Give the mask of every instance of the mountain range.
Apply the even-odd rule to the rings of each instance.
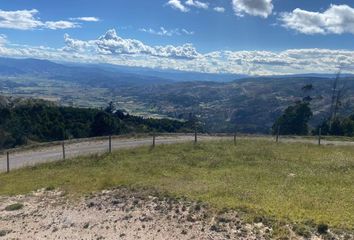
[[[227,74],[220,74],[198,73],[140,68],[97,64],[79,64],[57,63],[45,60],[31,59],[16,59],[0,58],[0,94],[10,96],[35,97],[55,101],[63,105],[72,105],[82,107],[104,107],[108,102],[113,101],[119,109],[124,109],[133,114],[152,117],[168,117],[178,119],[188,119],[191,115],[196,115],[207,131],[219,132],[232,131],[236,128],[240,131],[252,133],[268,133],[274,121],[286,107],[303,98],[305,93],[301,90],[304,85],[311,84],[315,87],[310,94],[313,99],[311,105],[314,115],[310,125],[315,126],[327,117],[330,105],[333,81],[336,74],[308,74],[284,76],[267,76],[261,77]],[[340,77],[339,87],[343,89],[340,113],[346,115],[354,112],[354,75],[347,74]]]

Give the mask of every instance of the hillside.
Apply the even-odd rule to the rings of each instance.
[[[98,87],[112,87],[125,86],[127,83],[143,85],[148,84],[154,84],[172,82],[172,80],[156,77],[131,73],[121,72],[110,70],[88,65],[77,66],[51,62],[47,60],[31,59],[22,59],[0,58],[0,77],[33,77],[51,80],[52,79],[72,82],[80,84],[87,84]]]
[[[311,123],[313,127],[324,119],[328,117],[331,99],[332,84],[334,80],[328,78],[300,77],[286,78],[260,78],[239,80],[229,83],[195,82],[190,82],[161,85],[145,88],[143,92],[140,88],[123,89],[115,89],[114,94],[118,96],[131,97],[138,104],[145,105],[147,109],[151,109],[154,112],[172,117],[188,119],[190,113],[196,114],[207,130],[219,132],[232,131],[237,127],[239,131],[251,133],[269,133],[271,127],[275,120],[287,106],[292,105],[296,100],[300,100],[305,96],[301,88],[307,84],[313,84],[314,90],[311,94],[313,99],[311,106],[314,113],[313,119]],[[354,112],[354,78],[344,78],[340,80],[341,87],[344,86],[342,94],[343,98],[341,103],[340,110],[341,114],[346,116]]]
[[[30,97],[48,100],[61,105],[88,108],[98,108],[105,107],[109,101],[113,101],[119,109],[123,109],[133,115],[158,118],[165,117],[188,120],[191,114],[197,115],[205,130],[211,132],[233,132],[236,127],[240,131],[250,133],[269,133],[271,126],[284,109],[303,97],[302,87],[307,84],[313,84],[315,90],[310,94],[313,98],[311,105],[314,115],[310,126],[315,127],[321,122],[328,117],[331,99],[333,80],[333,75],[327,75],[311,74],[299,76],[283,76],[250,78],[240,79],[228,82],[194,81],[183,81],[186,74],[177,74],[179,81],[174,81],[148,75],[151,71],[131,68],[129,69],[109,66],[87,65],[73,66],[35,59],[13,60],[1,59],[0,64],[0,94],[11,96]],[[343,88],[340,112],[343,117],[354,113],[354,77],[344,74],[340,81],[340,88]],[[205,79],[209,81],[208,76],[206,74]],[[198,77],[204,77],[200,73]],[[167,76],[165,72],[162,76]]]
[[[69,139],[74,138],[83,138],[99,136],[106,136],[112,134],[143,133],[155,131],[158,132],[169,132],[188,131],[190,128],[189,122],[185,122],[166,119],[147,119],[127,114],[121,111],[91,109],[85,108],[61,107],[46,103],[48,102],[26,99],[28,100],[16,100],[15,103],[11,102],[7,103],[7,106],[0,107],[0,149],[6,148],[10,148],[34,142],[44,142]]]

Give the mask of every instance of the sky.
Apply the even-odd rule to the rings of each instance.
[[[0,57],[37,58],[58,61],[85,63],[106,63],[120,65],[214,73],[227,73],[257,75],[295,74],[304,73],[335,73],[340,68],[343,72],[354,73],[354,2],[349,0],[165,0],[0,0]]]

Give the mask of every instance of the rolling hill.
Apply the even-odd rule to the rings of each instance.
[[[3,77],[33,77],[51,79],[73,82],[81,84],[87,84],[96,86],[111,87],[116,87],[128,84],[137,84],[141,85],[150,84],[154,84],[171,82],[172,80],[156,77],[137,74],[114,71],[88,65],[73,66],[71,65],[56,63],[47,60],[31,59],[22,59],[0,58],[0,75]]]
[[[169,74],[167,70],[162,72],[164,77],[170,76],[174,80],[158,77],[155,70],[94,65],[73,65],[54,63],[46,60],[28,59],[0,59],[0,94],[9,96],[34,97],[57,102],[62,105],[67,106],[100,108],[106,106],[108,102],[113,101],[119,109],[125,109],[131,114],[149,117],[168,117],[178,119],[188,119],[192,113],[197,116],[206,131],[215,132],[233,132],[236,127],[241,132],[254,133],[269,133],[274,120],[278,117],[287,106],[304,97],[302,87],[307,84],[313,84],[315,90],[310,93],[313,99],[311,106],[314,113],[311,123],[313,127],[328,117],[331,99],[333,80],[334,74],[308,74],[296,76],[251,77],[224,82],[206,81],[188,81],[195,75],[191,74],[184,82],[185,73],[173,73]],[[354,76],[344,74],[340,81],[340,88],[343,88],[340,112],[343,116],[354,113]],[[204,75],[206,80],[210,80],[211,75]],[[203,74],[197,75],[203,79]]]
[[[232,131],[236,128],[240,131],[250,133],[269,133],[271,127],[275,120],[282,112],[286,107],[303,98],[304,94],[301,88],[307,84],[313,84],[314,90],[311,94],[313,99],[311,106],[315,114],[311,123],[313,127],[323,120],[328,117],[331,99],[331,95],[333,79],[329,78],[301,77],[289,77],[285,78],[258,78],[238,80],[230,83],[196,82],[190,82],[161,85],[148,88],[142,91],[136,87],[128,90],[115,89],[115,95],[120,96],[132,96],[137,103],[144,104],[146,108],[161,114],[177,118],[188,118],[190,113],[196,114],[204,125],[205,129],[212,132],[227,132]],[[339,82],[344,87],[342,103],[340,109],[341,114],[346,115],[354,112],[354,78],[344,78]]]

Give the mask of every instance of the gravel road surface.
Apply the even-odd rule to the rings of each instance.
[[[52,145],[50,146],[45,146],[31,149],[16,151],[10,153],[10,169],[16,169],[41,163],[60,160],[63,159],[62,145]],[[103,140],[91,139],[87,139],[82,141],[70,143],[66,143],[65,146],[66,158],[71,158],[79,156],[85,156],[95,154],[102,154],[108,151],[109,146],[108,139]],[[112,150],[132,148],[142,146],[147,146],[152,144],[152,137],[147,138],[128,138],[124,139],[120,138],[112,138]],[[194,135],[175,135],[173,136],[160,136],[156,138],[156,144],[170,144],[182,142],[194,142]],[[300,142],[302,143],[317,144],[317,139],[285,138],[281,138],[281,142],[291,143]],[[326,141],[322,140],[322,145],[336,145],[340,146],[345,145],[349,145],[354,147],[354,142],[342,141]],[[233,137],[211,136],[204,135],[198,137],[198,140],[204,141],[209,140],[231,139]],[[0,172],[5,172],[7,168],[6,163],[6,154],[0,154]],[[274,138],[266,136],[261,137],[241,137],[241,139],[260,139],[274,141]]]
[[[41,163],[60,160],[63,159],[62,145],[53,145],[51,146],[42,147],[12,152],[10,154],[10,169],[16,169]],[[72,143],[65,143],[65,156],[67,159],[79,156],[85,156],[95,154],[101,154],[108,152],[109,146],[108,139],[102,140],[93,139],[95,140],[86,139],[88,140]],[[117,138],[112,138],[112,150],[132,148],[142,146],[147,146],[152,144],[152,137],[148,138],[127,139]],[[182,142],[194,141],[194,136],[165,136],[156,138],[156,145],[161,144],[170,144]],[[0,172],[5,172],[7,168],[6,154],[2,154],[0,157]],[[201,136],[200,140],[215,139],[218,137]]]

